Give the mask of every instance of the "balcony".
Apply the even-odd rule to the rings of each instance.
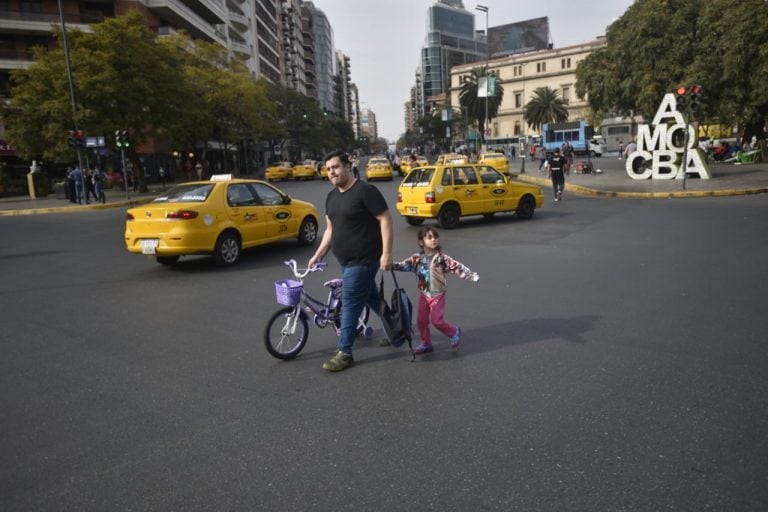
[[[231,10],[229,12],[230,20],[235,27],[241,30],[246,31],[250,29],[248,18],[242,13]]]
[[[200,19],[209,24],[219,24],[228,22],[224,9],[220,0],[145,0],[147,7],[162,17],[164,13],[170,16],[178,16],[178,12],[188,12]]]
[[[243,43],[232,40],[230,44],[232,51],[241,55],[249,56],[250,57],[252,53],[248,45]]]
[[[38,33],[48,35],[51,33],[51,25],[60,25],[61,21],[58,12],[36,13],[4,10],[0,10],[0,32],[11,33],[20,33],[29,34]],[[77,28],[85,32],[92,32],[90,25],[96,23],[103,21],[103,17],[77,14],[64,14],[64,21],[68,28]]]
[[[192,10],[182,0],[146,0],[148,8],[159,17],[163,20],[176,27],[186,29],[192,36],[204,39],[226,46],[226,38],[218,28],[214,25],[223,23],[227,20],[217,20],[213,23],[202,17]]]

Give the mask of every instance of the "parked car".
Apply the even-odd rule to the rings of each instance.
[[[412,167],[412,161],[409,155],[401,158],[399,166],[399,172],[400,176],[407,176],[413,168],[430,165],[426,157],[420,156],[416,156],[416,165]]]
[[[291,179],[293,175],[293,168],[291,162],[279,162],[267,167],[265,174],[265,178],[269,181],[278,180],[282,180]]]
[[[242,249],[287,239],[296,238],[301,245],[312,245],[317,239],[319,213],[313,204],[292,198],[271,184],[259,180],[233,179],[228,175],[214,176],[210,180],[183,183],[164,192],[150,203],[132,208],[127,211],[124,237],[127,249],[131,253],[151,256],[164,265],[174,265],[182,255],[212,254],[216,264],[222,266],[233,265],[239,260]]]
[[[368,160],[366,168],[366,176],[368,181],[377,180],[392,180],[393,176],[391,164],[387,158],[383,157],[373,157]]]
[[[317,176],[316,167],[316,161],[312,160],[305,160],[300,164],[295,165],[292,170],[292,176],[294,180],[298,180],[302,179],[307,180],[313,180]]]
[[[503,174],[509,175],[509,160],[505,154],[498,152],[489,152],[485,153],[480,153],[477,164],[483,164],[491,166]]]
[[[475,164],[443,165],[418,168],[410,173],[399,186],[396,208],[409,225],[421,225],[425,219],[437,219],[443,228],[450,229],[457,227],[462,216],[481,215],[488,219],[500,212],[514,212],[519,219],[530,219],[534,214],[535,209],[542,207],[544,198],[540,187],[510,179],[490,166]]]

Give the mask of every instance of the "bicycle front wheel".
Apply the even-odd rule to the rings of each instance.
[[[285,307],[275,312],[266,324],[264,341],[267,351],[274,357],[280,359],[293,359],[301,352],[307,341],[309,327],[306,314],[298,307]]]

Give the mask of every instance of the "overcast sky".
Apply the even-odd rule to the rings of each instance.
[[[357,85],[361,103],[367,104],[376,115],[380,136],[393,142],[405,131],[403,105],[409,98],[410,89],[414,83],[414,74],[419,65],[420,51],[425,41],[427,26],[427,8],[436,2],[430,0],[313,0],[314,5],[326,13],[334,32],[335,49],[343,51],[350,59],[352,81]],[[545,16],[549,18],[550,31],[555,48],[590,41],[605,33],[606,26],[624,13],[633,0],[541,0],[532,2],[519,0],[483,0],[479,2],[463,0],[464,8],[476,14],[475,22],[477,30],[485,30],[485,14],[474,9],[479,4],[489,7],[489,27],[497,26]]]

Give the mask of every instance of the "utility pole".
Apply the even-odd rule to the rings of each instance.
[[[60,21],[62,29],[62,36],[68,80],[73,118],[74,126],[74,130],[78,131],[77,112],[77,108],[74,85],[72,74],[69,49],[68,44],[67,32],[62,7],[62,1],[58,0],[58,6],[60,17]],[[76,150],[80,172],[84,175],[83,171],[81,149],[78,144]],[[83,189],[81,193],[86,194],[86,189],[84,181],[82,185]]]
[[[488,101],[489,87],[489,57],[490,53],[488,31],[488,22],[489,10],[487,6],[477,5],[475,9],[485,13],[486,21],[485,27],[486,45],[485,81],[485,118],[483,136],[483,144],[487,150],[486,134],[488,130],[489,121],[488,117],[489,111]]]

